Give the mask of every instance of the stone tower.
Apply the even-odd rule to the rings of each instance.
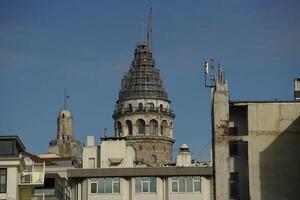
[[[73,135],[73,118],[70,111],[66,109],[66,104],[65,104],[64,109],[62,109],[58,115],[57,120],[57,135],[55,140],[53,140],[49,143],[48,152],[50,153],[54,153],[63,157],[77,157],[77,158],[81,157],[81,155],[82,151],[80,142],[75,139]],[[65,102],[66,102],[66,96],[65,98]]]
[[[175,116],[170,107],[170,103],[161,78],[159,70],[155,66],[155,62],[152,51],[150,47],[150,41],[148,33],[146,41],[137,43],[135,48],[133,61],[129,70],[124,76],[121,82],[121,88],[119,92],[119,97],[116,103],[113,119],[115,120],[115,137],[124,137],[129,145],[133,146],[136,152],[136,162],[148,165],[149,166],[158,166],[162,164],[172,163],[172,149],[174,141],[173,136],[173,121]]]

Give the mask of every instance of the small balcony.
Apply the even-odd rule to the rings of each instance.
[[[21,166],[22,172],[19,173],[19,185],[42,185],[44,184],[45,168],[45,163],[32,163],[32,165],[26,165],[21,162]]]
[[[112,116],[114,120],[119,114],[119,116],[125,114],[129,114],[146,113],[155,113],[169,116],[173,118],[175,118],[175,116],[174,112],[170,109],[162,108],[164,109],[158,108],[145,108],[135,107],[132,107],[128,108],[120,108],[115,109],[113,116]]]

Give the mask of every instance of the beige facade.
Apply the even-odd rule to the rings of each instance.
[[[53,140],[49,143],[48,150],[49,153],[58,155],[62,157],[71,157],[80,158],[82,153],[82,150],[80,142],[75,139],[73,133],[73,118],[70,111],[65,109],[64,109],[62,110],[61,110],[57,118],[57,135],[55,140]]]
[[[213,94],[212,112],[213,118],[213,146],[215,177],[215,192],[217,200],[232,199],[246,199],[266,200],[281,199],[298,199],[297,191],[300,184],[300,161],[299,157],[300,147],[300,101],[295,100],[285,101],[230,101],[229,98],[227,84],[225,80],[217,81]]]
[[[208,200],[212,199],[212,171],[210,166],[202,167],[191,162],[191,153],[187,145],[182,145],[177,156],[177,161],[178,165],[174,166],[154,167],[147,167],[146,165],[134,162],[135,158],[135,152],[131,145],[127,145],[128,141],[123,138],[103,138],[99,145],[94,144],[94,140],[92,136],[88,136],[87,146],[83,147],[83,168],[68,170],[68,178],[72,186],[72,191],[74,200],[92,199],[103,199],[137,200],[141,199],[148,200],[160,200],[193,199]],[[96,165],[91,165],[91,160],[95,160]]]

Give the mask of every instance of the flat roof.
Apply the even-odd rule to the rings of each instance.
[[[147,167],[135,168],[105,168],[83,169],[71,169],[67,170],[67,174],[68,178],[81,178],[104,177],[142,177],[142,176],[146,177],[153,176],[163,177],[174,176],[212,176],[213,172],[212,167]]]
[[[18,147],[21,148],[21,151],[25,151],[26,147],[25,146],[20,139],[18,135],[0,135],[0,140],[16,140],[17,142]]]
[[[229,103],[232,104],[243,104],[258,103],[300,103],[300,101],[298,100],[230,100]]]

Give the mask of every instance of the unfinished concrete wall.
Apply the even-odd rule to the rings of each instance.
[[[273,102],[275,103],[263,103],[249,104],[248,110],[249,128],[249,171],[250,191],[251,199],[264,200],[284,199],[293,200],[299,199],[300,171],[300,160],[299,156],[300,148],[300,102],[280,103]]]

